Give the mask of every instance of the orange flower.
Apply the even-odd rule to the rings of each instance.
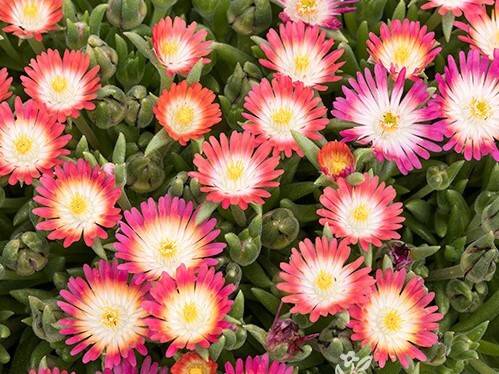
[[[318,152],[318,162],[322,172],[326,175],[336,179],[339,177],[346,177],[354,171],[355,165],[354,157],[348,146],[344,143],[335,141],[329,142]]]

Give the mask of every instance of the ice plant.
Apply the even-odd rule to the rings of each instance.
[[[31,369],[28,374],[75,374],[77,373],[73,371],[69,373],[67,370],[60,370],[59,368],[55,367],[53,368],[38,368],[38,370],[35,369]]]
[[[315,323],[321,316],[333,315],[351,307],[354,302],[361,303],[367,300],[367,295],[374,280],[368,275],[371,269],[366,267],[360,268],[363,263],[363,256],[350,263],[346,264],[351,251],[345,240],[339,242],[335,239],[329,241],[324,237],[316,237],[315,244],[307,238],[299,243],[299,250],[293,248],[289,262],[282,262],[280,276],[283,281],[277,285],[277,288],[289,294],[283,297],[283,302],[295,304],[290,311],[291,313],[310,314],[310,320]]]
[[[10,87],[11,87],[12,79],[13,78],[9,77],[8,72],[6,68],[2,68],[1,70],[0,68],[0,102],[4,101],[12,95],[12,92],[9,91]]]
[[[453,13],[457,18],[463,14],[469,14],[481,11],[480,7],[483,5],[489,5],[494,3],[494,0],[432,0],[428,0],[425,4],[421,5],[421,9],[428,10],[426,9],[439,8],[437,12],[443,16],[449,11]]]
[[[21,80],[27,94],[38,103],[44,103],[49,113],[57,117],[59,122],[64,122],[68,116],[75,118],[79,116],[79,111],[83,109],[92,110],[96,106],[90,101],[97,97],[97,91],[100,87],[98,74],[99,64],[90,69],[90,57],[82,52],[65,50],[62,58],[58,51],[49,49],[30,61],[30,66],[25,68],[26,76],[21,76]]]
[[[192,202],[187,202],[183,199],[166,195],[156,202],[151,198],[146,202],[141,203],[140,209],[133,208],[124,212],[125,222],[120,222],[120,228],[116,235],[116,257],[126,261],[119,265],[119,269],[126,270],[130,273],[137,273],[137,283],[146,280],[158,280],[164,271],[174,278],[178,265],[183,264],[188,268],[197,269],[203,262],[210,266],[216,264],[218,260],[208,257],[220,254],[226,244],[214,242],[221,230],[214,230],[216,219],[207,219],[197,225],[196,220],[199,209],[194,210]]]
[[[320,97],[314,97],[314,89],[304,87],[300,81],[293,85],[291,78],[283,76],[274,79],[270,82],[264,78],[259,85],[255,85],[246,97],[244,107],[249,113],[242,114],[248,121],[243,125],[243,129],[255,135],[257,143],[269,142],[277,153],[283,151],[286,157],[290,157],[293,151],[303,157],[303,153],[291,134],[291,129],[299,132],[311,139],[320,139],[319,131],[325,128],[329,121],[325,116],[327,109],[322,103]]]
[[[449,54],[448,65],[444,68],[445,76],[437,74],[437,78],[439,95],[436,96],[436,100],[439,104],[442,120],[437,123],[444,128],[445,136],[451,139],[443,146],[444,150],[454,149],[458,153],[463,153],[466,160],[474,159],[479,160],[490,153],[495,160],[499,162],[499,151],[497,145],[499,137],[499,51],[498,49],[495,61],[490,62],[488,57],[480,55],[478,51],[471,51],[466,55],[463,51],[459,55],[459,68],[453,57]]]
[[[376,65],[374,77],[370,70],[366,68],[363,75],[358,71],[356,80],[352,79],[348,80],[352,88],[342,87],[346,98],[337,98],[333,104],[334,109],[331,113],[338,118],[358,124],[358,126],[340,132],[345,142],[356,141],[362,144],[371,143],[375,154],[379,161],[387,160],[395,162],[402,173],[406,174],[414,168],[421,168],[421,163],[418,156],[425,159],[430,157],[429,151],[437,152],[441,150],[440,146],[429,140],[442,141],[443,135],[440,126],[424,123],[438,118],[438,108],[434,105],[425,105],[430,96],[422,79],[417,79],[404,96],[405,68],[400,73],[391,89],[388,83],[387,73],[380,65]]]
[[[119,213],[120,209],[114,207],[121,193],[121,188],[115,187],[115,177],[105,174],[99,166],[92,167],[90,163],[82,159],[78,159],[77,163],[71,162],[66,162],[55,167],[53,172],[46,172],[40,179],[40,184],[36,189],[37,194],[33,198],[41,207],[33,209],[33,213],[45,219],[36,225],[36,229],[50,231],[48,239],[64,239],[63,246],[68,248],[72,243],[77,241],[83,236],[85,243],[89,246],[93,245],[96,237],[103,239],[107,238],[107,232],[103,229],[114,227],[121,217]]]
[[[319,221],[322,225],[328,223],[335,236],[339,238],[345,238],[346,243],[359,244],[363,250],[367,251],[370,243],[378,247],[382,245],[382,240],[399,239],[400,235],[394,230],[401,229],[404,218],[400,216],[402,209],[402,203],[393,201],[396,196],[396,190],[391,186],[386,187],[383,181],[380,185],[378,176],[371,177],[365,172],[363,182],[353,187],[343,178],[337,178],[338,188],[326,187],[319,200],[324,207],[318,210],[317,214],[321,217]]]
[[[288,367],[286,364],[274,361],[271,365],[268,354],[263,354],[265,355],[252,357],[248,356],[244,362],[242,358],[238,358],[234,367],[229,361],[225,365],[225,373],[228,374],[293,374],[293,367]]]
[[[311,87],[322,91],[327,89],[326,83],[342,79],[334,74],[345,62],[337,62],[344,50],[338,49],[331,51],[335,40],[331,38],[326,41],[326,33],[317,26],[311,27],[300,21],[281,24],[279,28],[279,35],[273,28],[268,32],[267,37],[268,42],[260,45],[267,58],[259,60],[262,65],[282,75],[288,76],[295,82],[300,81],[307,87]]]
[[[85,264],[83,268],[85,278],[70,278],[68,284],[68,290],[61,290],[60,294],[64,301],[58,301],[58,305],[69,317],[58,321],[64,327],[59,331],[65,335],[72,335],[65,342],[69,345],[77,344],[71,351],[71,355],[76,355],[82,351],[87,350],[83,356],[83,363],[97,360],[101,354],[105,355],[105,368],[111,368],[118,365],[123,361],[128,361],[130,365],[136,366],[135,350],[144,356],[148,352],[144,344],[147,331],[145,321],[148,314],[143,307],[149,287],[148,282],[142,285],[128,284],[128,273],[117,268],[117,261],[109,262],[101,260],[94,269]]]
[[[427,32],[427,25],[421,27],[419,22],[411,21],[404,19],[403,21],[397,20],[391,21],[390,25],[383,23],[380,28],[380,35],[379,37],[373,33],[369,33],[369,40],[366,42],[371,59],[377,64],[379,63],[395,77],[405,68],[406,70],[407,78],[414,79],[433,61],[436,55],[441,51],[441,47],[436,47],[437,42],[434,37],[434,32]]]
[[[152,41],[154,52],[162,65],[165,66],[167,74],[172,76],[178,73],[186,76],[192,69],[195,64],[200,60],[207,64],[211,60],[205,57],[211,52],[210,47],[212,41],[206,41],[207,31],[203,29],[196,31],[197,22],[193,22],[187,26],[186,22],[178,16],[173,19],[167,16],[152,27]]]
[[[111,368],[104,369],[104,371],[97,371],[96,374],[169,374],[168,366],[164,366],[160,367],[158,362],[153,362],[151,356],[147,356],[140,365],[136,363],[132,366],[128,360],[122,360],[120,364]]]
[[[34,38],[39,41],[42,41],[42,34],[56,29],[56,25],[63,17],[62,5],[64,0],[0,0],[0,21],[4,22],[8,25],[2,29],[6,32],[11,32],[18,37],[22,39]]]
[[[280,4],[284,7],[283,12],[280,13],[279,17],[286,22],[291,21],[295,22],[302,21],[310,25],[319,25],[317,26],[333,29],[339,29],[342,27],[342,23],[337,17],[344,13],[355,11],[355,4],[358,0],[278,0]]]
[[[223,329],[229,327],[230,323],[223,320],[229,311],[233,302],[227,298],[235,289],[234,284],[224,285],[225,280],[221,272],[216,273],[213,267],[201,266],[197,274],[191,269],[187,269],[182,263],[176,270],[175,279],[166,274],[149,290],[153,300],[145,301],[143,307],[153,316],[145,320],[149,330],[149,337],[153,340],[161,343],[170,342],[169,346],[166,352],[166,357],[172,357],[178,349],[186,348],[193,351],[196,346],[207,348],[218,339]]]
[[[193,352],[189,352],[182,355],[182,356],[171,368],[171,374],[216,374],[218,365],[210,359],[209,357],[207,361],[200,357],[197,353]]]
[[[263,198],[270,197],[270,193],[263,188],[276,187],[280,184],[275,179],[282,174],[284,170],[275,170],[279,163],[279,155],[269,156],[273,147],[268,143],[257,145],[255,137],[248,132],[242,133],[232,132],[229,139],[223,132],[218,140],[212,136],[203,144],[202,149],[206,157],[196,154],[193,161],[199,171],[189,171],[189,176],[197,178],[202,186],[200,191],[209,193],[205,199],[215,202],[221,202],[223,208],[227,208],[231,205],[237,205],[243,210],[247,209],[249,203],[264,204]]]
[[[319,150],[318,155],[318,162],[322,172],[335,180],[339,177],[345,177],[352,173],[355,169],[355,160],[353,154],[349,148],[345,143],[334,141],[328,143]]]
[[[32,183],[33,178],[39,178],[41,174],[50,172],[53,166],[62,162],[60,156],[66,155],[70,152],[64,148],[72,137],[68,135],[61,135],[64,131],[64,125],[57,122],[55,118],[50,116],[43,105],[39,108],[35,106],[33,101],[29,100],[23,104],[20,98],[15,97],[15,109],[13,113],[8,104],[4,102],[0,104],[0,176],[10,175],[9,184],[13,185],[19,182],[28,184]]]
[[[499,8],[499,2],[495,1],[495,4],[490,16],[488,15],[485,6],[476,11],[463,13],[469,23],[464,23],[457,20],[454,25],[467,33],[467,35],[458,35],[458,38],[466,43],[470,44],[470,48],[477,50],[486,55],[492,60],[494,59],[494,53],[495,49],[499,49],[499,20],[498,16]]]
[[[398,359],[404,368],[408,368],[410,358],[414,358],[422,361],[426,360],[426,356],[417,347],[430,347],[436,343],[439,337],[432,331],[438,329],[438,322],[443,316],[437,312],[437,306],[428,306],[434,297],[434,292],[428,293],[424,286],[424,280],[415,275],[405,286],[406,270],[392,272],[391,268],[384,271],[376,270],[376,284],[369,296],[369,302],[359,306],[354,306],[350,311],[351,320],[349,326],[353,328],[352,340],[361,342],[362,347],[370,344],[371,351],[374,351],[374,359],[383,368],[389,357],[393,363]]]
[[[218,104],[214,103],[215,95],[212,91],[207,88],[203,88],[200,83],[194,83],[190,86],[185,80],[178,84],[173,83],[170,89],[164,90],[153,109],[155,115],[159,122],[165,129],[171,138],[177,141],[182,145],[186,145],[189,140],[195,140],[201,138],[204,134],[209,132],[211,127],[221,121],[221,112]]]

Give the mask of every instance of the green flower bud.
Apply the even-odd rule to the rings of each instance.
[[[226,234],[225,238],[229,246],[229,251],[231,259],[235,262],[242,266],[247,266],[254,262],[258,257],[260,253],[261,247],[261,241],[259,236],[253,237],[249,236],[249,229],[245,228],[238,236],[232,233]]]
[[[109,7],[106,13],[106,15],[109,22],[114,26],[126,31],[138,27],[144,19],[147,13],[147,6],[144,0],[108,0]]]
[[[136,126],[140,128],[147,127],[152,121],[154,117],[153,108],[156,102],[156,101],[151,94],[147,92],[147,89],[143,86],[133,86],[128,92],[125,100],[126,114],[124,119],[127,124],[131,126]]]
[[[78,50],[84,47],[87,43],[88,39],[90,35],[90,28],[88,24],[84,22],[77,22],[73,23],[71,20],[67,19],[67,24],[66,43],[69,48],[73,50]]]
[[[159,187],[163,182],[165,178],[165,174],[162,156],[157,152],[153,152],[152,154],[146,157],[141,153],[137,153],[129,157],[127,161],[127,184],[135,191],[139,193],[145,193],[153,191]]]
[[[65,289],[67,286],[69,279],[69,275],[65,272],[57,272],[55,273],[54,274],[53,279],[52,279],[55,286],[58,290]]]
[[[59,320],[65,317],[65,315],[58,307],[55,300],[41,300],[33,296],[28,297],[32,320],[32,327],[34,332],[39,338],[51,343],[58,342],[64,339],[64,336],[59,333],[58,324]]]
[[[114,75],[116,71],[117,67],[118,59],[118,55],[116,51],[105,43],[102,39],[95,35],[90,35],[86,48],[86,52],[90,57],[92,67],[98,65],[100,66],[99,74],[100,72],[101,80],[106,81]]]
[[[238,33],[246,35],[255,35],[260,33],[268,28],[272,21],[272,12],[269,0],[232,0],[227,12],[227,18],[229,23],[232,24],[232,28]]]
[[[145,58],[139,53],[131,52],[128,56],[124,61],[119,60],[118,67],[116,73],[116,77],[120,83],[126,86],[132,86],[136,85],[140,83],[144,75],[145,69]]]
[[[468,281],[463,281],[456,279],[451,279],[448,283],[446,289],[446,293],[452,307],[460,313],[468,312],[472,312],[478,308],[483,302],[488,292],[488,288],[486,282],[475,284]]]
[[[496,263],[499,256],[499,251],[495,248],[487,248],[481,249],[471,244],[464,252],[461,258],[460,264],[465,273],[465,279],[471,282],[476,283],[487,281],[490,281],[494,275],[496,268]]]
[[[427,358],[425,364],[432,366],[440,366],[444,364],[447,358],[448,353],[450,352],[450,348],[446,346],[447,345],[440,341],[432,346],[423,350]]]
[[[24,232],[16,239],[10,240],[4,247],[2,253],[2,261],[5,266],[15,271],[18,275],[27,276],[39,271],[43,269],[47,263],[49,248],[47,240],[35,232]]]
[[[97,107],[92,111],[86,111],[91,121],[98,127],[103,129],[107,129],[117,125],[124,120],[126,113],[126,107],[124,104],[125,95],[122,90],[115,86],[107,85],[99,90],[97,99],[95,103]]]
[[[450,166],[445,165],[431,166],[427,169],[426,178],[428,185],[433,189],[438,191],[447,189],[452,182],[453,181],[464,164],[464,161],[459,161],[454,163]]]
[[[266,247],[272,249],[281,249],[286,247],[297,238],[300,226],[298,221],[294,216],[291,210],[284,208],[278,208],[268,212],[263,216],[262,239],[262,244]]]
[[[169,195],[181,197],[184,191],[184,186],[188,179],[188,176],[187,172],[183,171],[181,172],[180,172],[173,178],[171,182],[168,191]]]
[[[355,186],[360,184],[364,182],[364,178],[365,179],[363,174],[358,172],[353,172],[355,173],[349,174],[346,178],[347,180],[350,185]]]
[[[491,231],[495,234],[496,238],[499,238],[499,196],[497,196],[492,202],[483,209],[481,222],[483,227],[485,231]]]
[[[235,285],[238,287],[240,282],[242,278],[242,270],[240,266],[237,263],[233,262],[229,262],[226,267],[225,270],[225,278],[227,283],[231,283]]]

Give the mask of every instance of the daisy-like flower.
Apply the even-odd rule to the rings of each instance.
[[[448,57],[448,66],[444,69],[445,77],[437,73],[438,90],[441,95],[436,95],[436,100],[440,105],[442,120],[437,123],[445,129],[445,136],[451,139],[443,146],[444,150],[454,149],[458,153],[464,152],[465,160],[475,159],[480,160],[482,156],[490,154],[495,160],[499,162],[499,151],[497,145],[499,138],[499,50],[496,50],[496,60],[490,62],[487,56],[481,56],[478,51],[470,51],[467,56],[463,51],[459,55],[459,69],[452,55]]]
[[[422,28],[419,22],[409,21],[407,18],[402,21],[398,20],[391,21],[390,25],[383,23],[380,28],[380,35],[379,37],[373,33],[368,34],[370,39],[366,42],[368,49],[370,55],[375,64],[380,64],[386,69],[395,77],[405,68],[407,74],[407,78],[415,79],[417,75],[423,72],[426,66],[431,63],[441,50],[441,47],[436,47],[437,42],[434,37],[434,32],[427,33],[427,28],[425,24]]]
[[[268,60],[264,59],[259,60],[262,65],[272,70],[277,71],[278,75],[289,76],[295,82],[300,81],[307,87],[312,87],[321,91],[328,89],[324,83],[340,80],[340,76],[334,74],[345,62],[337,62],[343,52],[342,48],[330,52],[335,40],[331,38],[326,41],[326,33],[320,30],[318,25],[312,27],[301,22],[290,22],[280,25],[279,34],[273,29],[268,32],[267,37],[268,42],[260,45]]]
[[[207,361],[202,358],[194,352],[190,352],[185,354],[172,366],[171,370],[171,374],[216,374],[218,365],[209,358]]]
[[[347,145],[344,143],[333,141],[328,143],[320,149],[317,156],[318,158],[318,162],[322,172],[326,175],[333,178],[335,180],[339,177],[345,177],[352,173],[355,168],[355,160],[353,154]]]
[[[209,63],[211,59],[205,58],[210,52],[211,41],[206,41],[207,31],[203,29],[196,31],[197,22],[193,22],[187,26],[186,22],[178,16],[173,19],[167,16],[152,27],[152,42],[154,51],[161,64],[165,66],[167,74],[170,76],[179,73],[185,76],[189,74],[195,64],[200,60],[204,63]]]
[[[329,242],[326,237],[315,239],[315,245],[311,240],[307,239],[299,243],[299,251],[293,248],[289,263],[281,263],[280,266],[283,271],[279,274],[283,281],[276,287],[290,295],[283,297],[283,302],[295,304],[290,311],[291,313],[310,314],[310,322],[316,322],[320,316],[332,315],[349,308],[355,303],[361,303],[368,300],[367,295],[370,291],[370,286],[374,284],[374,279],[368,275],[371,269],[366,267],[359,269],[363,262],[363,256],[351,263],[346,264],[351,251],[345,240],[338,243],[335,238]]]
[[[489,5],[494,4],[494,0],[431,0],[427,0],[429,1],[420,7],[425,10],[439,7],[438,14],[444,15],[450,11],[457,17],[461,16],[464,12],[465,15],[469,13],[480,12],[481,5]]]
[[[345,239],[347,243],[355,244],[359,242],[362,249],[367,251],[370,243],[378,247],[382,245],[382,240],[399,239],[400,235],[394,230],[401,229],[404,218],[400,216],[402,209],[402,202],[392,203],[396,196],[396,190],[391,186],[385,187],[385,181],[378,185],[378,176],[371,177],[365,172],[363,182],[356,186],[351,186],[343,177],[337,180],[338,188],[334,189],[330,187],[326,188],[320,198],[320,202],[325,207],[318,210],[317,214],[322,217],[319,221],[322,225],[328,224],[336,237]]]
[[[8,90],[11,88],[12,78],[8,76],[8,72],[6,68],[2,68],[1,70],[0,68],[0,102],[4,101],[12,95],[12,92]]]
[[[47,52],[43,52],[30,62],[30,66],[25,68],[27,76],[21,76],[21,80],[27,94],[39,103],[44,103],[51,115],[56,116],[59,122],[64,122],[68,116],[77,118],[81,109],[93,110],[96,106],[90,101],[97,97],[97,92],[100,87],[98,74],[99,64],[89,70],[90,64],[90,57],[82,52],[65,50],[62,59],[58,51],[49,49]]]
[[[284,9],[279,16],[284,22],[292,21],[295,22],[302,21],[310,25],[319,25],[317,26],[333,29],[340,29],[342,26],[342,22],[336,17],[344,13],[355,11],[355,7],[351,5],[356,4],[357,0],[279,0]]]
[[[66,162],[54,168],[54,173],[45,173],[40,179],[40,184],[36,189],[37,195],[33,198],[41,207],[33,209],[33,213],[47,220],[37,223],[36,229],[50,231],[48,238],[52,240],[64,238],[63,247],[69,247],[72,243],[78,241],[83,236],[86,245],[92,246],[96,237],[107,239],[107,234],[104,228],[114,227],[120,219],[120,209],[114,207],[121,193],[121,188],[115,186],[115,177],[108,175],[102,171],[98,165],[93,168],[90,163],[82,159],[78,159],[77,163]]]
[[[265,355],[252,357],[248,356],[244,362],[242,358],[237,359],[235,366],[233,366],[229,361],[225,365],[225,374],[293,374],[293,367],[288,367],[286,364],[275,361],[271,364],[269,358],[268,354],[263,354]]]
[[[270,81],[264,78],[259,85],[255,85],[245,98],[244,108],[250,112],[241,114],[249,121],[243,125],[244,130],[256,135],[257,144],[267,142],[272,145],[277,152],[284,151],[286,157],[290,157],[293,151],[303,157],[303,153],[291,134],[291,129],[299,132],[311,139],[320,139],[319,131],[325,128],[329,121],[325,116],[327,108],[323,105],[319,96],[315,97],[313,89],[306,87],[300,82],[293,84],[291,78],[283,76]]]
[[[177,141],[182,145],[185,146],[189,140],[195,140],[201,138],[204,134],[209,132],[211,127],[221,121],[221,112],[218,104],[214,103],[215,95],[211,90],[204,88],[198,82],[190,85],[185,80],[178,84],[173,83],[169,90],[164,90],[153,109],[155,115],[159,122],[165,129],[171,138]]]
[[[181,264],[196,270],[203,262],[210,266],[215,265],[218,260],[211,258],[204,258],[219,254],[225,248],[225,243],[212,243],[221,230],[214,230],[216,218],[208,219],[196,225],[196,219],[199,209],[194,211],[192,202],[187,202],[183,199],[167,195],[160,198],[157,203],[151,198],[140,205],[140,210],[133,208],[123,214],[127,223],[121,222],[119,231],[116,235],[117,242],[115,246],[117,251],[116,257],[127,261],[118,267],[132,273],[137,273],[137,281],[141,282],[146,279],[151,280],[158,280],[164,271],[174,278],[177,267]]]
[[[97,370],[96,374],[168,374],[169,371],[167,366],[160,367],[158,362],[153,362],[150,356],[146,356],[139,368],[138,363],[131,365],[129,361],[123,359],[120,364],[111,368],[104,369],[103,372]]]
[[[73,371],[70,373],[66,370],[60,370],[59,368],[55,367],[53,368],[39,368],[38,370],[34,369],[31,369],[28,374],[75,374],[77,373]]]
[[[31,184],[33,179],[40,177],[41,173],[49,173],[52,167],[62,161],[59,157],[70,153],[62,148],[71,140],[71,135],[62,135],[65,126],[57,122],[55,118],[50,116],[43,106],[36,108],[32,100],[27,101],[24,105],[19,97],[15,97],[15,112],[13,113],[6,102],[0,104],[0,176],[9,175],[9,184],[13,185],[18,182]]]
[[[230,310],[233,301],[227,298],[235,289],[235,285],[231,284],[224,286],[225,281],[221,272],[216,273],[213,267],[208,268],[205,264],[200,267],[197,276],[193,269],[187,269],[182,263],[176,270],[175,279],[165,273],[154,285],[149,292],[153,300],[145,301],[143,307],[154,317],[146,319],[146,324],[149,329],[149,335],[151,339],[162,343],[171,342],[166,352],[166,357],[172,357],[178,349],[186,348],[193,351],[196,346],[208,348],[212,342],[216,341],[224,329],[230,326],[229,322],[223,320]]]
[[[498,16],[499,10],[499,2],[495,0],[495,5],[490,17],[485,7],[482,7],[476,11],[464,13],[468,23],[457,21],[453,24],[467,33],[467,35],[459,35],[458,38],[463,41],[470,44],[470,48],[480,51],[489,57],[489,59],[494,60],[494,53],[495,49],[499,49],[499,20]]]
[[[9,25],[2,29],[6,32],[11,32],[18,37],[22,39],[34,38],[39,41],[42,41],[42,34],[56,29],[56,25],[63,17],[62,5],[64,0],[0,0],[0,21],[7,23]]]
[[[365,69],[364,76],[358,71],[356,80],[352,79],[348,80],[352,88],[342,87],[346,98],[337,98],[334,104],[333,116],[347,121],[356,122],[358,126],[340,132],[346,142],[355,140],[361,144],[371,143],[374,153],[379,161],[387,160],[395,162],[402,173],[406,174],[414,168],[423,167],[418,156],[428,160],[430,156],[429,150],[437,152],[441,150],[440,146],[429,140],[442,141],[443,137],[441,127],[423,123],[438,118],[438,108],[434,105],[425,105],[429,95],[426,85],[421,79],[417,79],[404,97],[405,69],[399,74],[391,90],[388,84],[387,73],[380,65],[376,65],[374,77],[369,69]]]
[[[352,319],[349,324],[354,332],[351,337],[353,341],[361,341],[362,346],[370,345],[372,352],[374,349],[374,359],[383,368],[389,357],[393,363],[398,359],[405,369],[410,365],[408,361],[411,357],[425,362],[426,356],[415,346],[429,347],[435,344],[439,337],[431,330],[438,330],[438,322],[443,316],[437,312],[438,306],[427,306],[435,296],[433,292],[428,293],[424,286],[424,280],[415,276],[404,286],[406,275],[405,270],[393,272],[390,268],[384,271],[376,270],[376,284],[369,296],[369,301],[364,304],[355,306],[349,310]]]
[[[208,193],[207,200],[215,202],[221,202],[223,208],[227,208],[231,205],[237,205],[245,211],[250,203],[264,204],[263,198],[270,197],[270,193],[263,188],[280,186],[275,179],[282,174],[284,170],[275,170],[279,163],[279,155],[270,156],[273,147],[268,143],[264,143],[258,146],[254,136],[248,132],[242,133],[233,132],[228,140],[226,135],[222,133],[219,142],[213,135],[208,141],[203,143],[202,149],[206,157],[196,154],[193,162],[199,170],[189,172],[190,177],[197,178],[202,186],[200,191]]]
[[[61,290],[60,295],[64,300],[56,303],[70,318],[59,320],[59,324],[65,326],[60,331],[63,335],[73,335],[65,341],[67,345],[77,344],[70,352],[73,356],[88,348],[82,359],[83,363],[94,361],[105,353],[105,368],[111,368],[120,364],[124,360],[129,362],[131,366],[136,366],[135,350],[144,355],[148,353],[144,344],[147,333],[145,322],[148,313],[141,307],[147,298],[149,283],[141,285],[128,284],[128,273],[117,268],[118,264],[116,260],[109,262],[101,260],[95,268],[91,269],[86,263],[83,267],[85,279],[71,277],[68,283],[68,290]]]

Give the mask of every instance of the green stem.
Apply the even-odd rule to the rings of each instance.
[[[37,280],[46,280],[46,275],[42,272],[37,272],[31,275],[26,276],[18,275],[15,271],[7,270],[4,275],[2,279],[3,280],[5,281],[9,280],[13,280],[17,281],[20,280],[24,281]]]
[[[463,321],[459,322],[450,329],[456,332],[462,332],[469,331],[483,322],[492,320],[499,315],[499,289],[484,303],[470,315],[470,317]]]
[[[21,57],[13,46],[5,33],[6,32],[2,32],[1,31],[0,36],[4,38],[0,41],[0,46],[8,53],[6,54],[17,61],[15,62],[22,62],[22,58]]]
[[[438,10],[435,10],[431,17],[426,21],[427,31],[431,31],[435,29],[442,21],[442,17],[438,12]]]
[[[497,371],[493,369],[482,361],[477,359],[473,359],[469,361],[470,365],[475,369],[481,374],[497,374]]]
[[[161,72],[162,71],[158,71],[160,75],[160,96],[165,89],[169,89],[171,86],[173,82],[174,78],[174,76],[170,77],[165,71]]]
[[[98,139],[92,130],[83,116],[80,114],[81,115],[76,118],[72,119],[80,133],[85,136],[91,146],[96,150],[100,150],[101,145]]]
[[[239,226],[244,227],[246,226],[247,220],[245,213],[238,205],[231,205],[231,209],[230,207],[233,216],[236,222]]]
[[[169,6],[164,7],[160,6],[154,5],[154,8],[152,17],[150,25],[152,27],[168,14],[171,7]]]
[[[121,195],[118,200],[118,204],[123,211],[128,210],[129,210],[133,207],[132,206],[125,191],[125,189],[123,189]]]
[[[483,340],[480,340],[479,343],[480,344],[478,348],[477,347],[477,351],[486,355],[492,356],[499,357],[499,344],[498,344]]]
[[[373,253],[373,249],[371,244],[369,244],[368,250],[367,252],[361,251],[364,258],[364,264],[368,267],[372,267]]]
[[[432,270],[429,274],[425,281],[429,282],[432,281],[436,281],[447,280],[457,278],[464,276],[464,272],[460,264],[454,266],[441,269]]]
[[[41,53],[45,51],[45,46],[40,42],[33,38],[29,38],[28,40],[27,38],[28,43],[37,56],[41,54]]]
[[[411,200],[416,199],[420,199],[424,197],[434,191],[434,189],[428,185],[423,186],[421,189],[411,196],[405,201],[406,203]]]

